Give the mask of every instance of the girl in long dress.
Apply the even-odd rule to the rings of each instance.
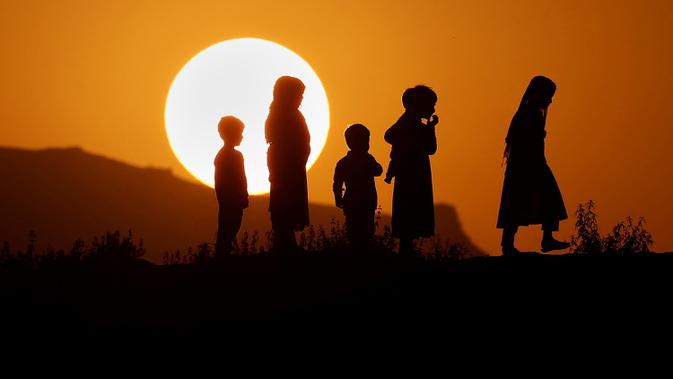
[[[307,161],[310,153],[310,135],[304,118],[299,109],[302,101],[305,86],[298,78],[283,76],[277,80],[274,87],[273,99],[265,126],[265,136],[268,144],[267,163],[269,171],[270,191],[270,202],[269,209],[271,216],[274,249],[287,252],[296,248],[295,231],[300,231],[309,224],[308,198],[306,168]]]
[[[387,174],[386,183],[394,178],[392,217],[392,235],[400,240],[400,253],[409,254],[413,252],[413,243],[415,239],[433,236],[435,227],[432,176],[429,156],[435,154],[437,147],[435,127],[439,121],[438,116],[434,114],[437,96],[433,90],[428,87],[421,85],[405,90],[402,99],[405,111],[395,124],[385,132],[385,141],[392,145],[390,162]]]
[[[541,247],[543,252],[568,248],[570,244],[554,239],[553,232],[559,230],[559,222],[568,218],[561,193],[553,174],[545,158],[544,147],[546,132],[545,128],[547,113],[556,89],[554,82],[545,76],[537,76],[532,79],[525,92],[519,106],[511,122],[506,139],[505,158],[507,163],[497,224],[497,228],[503,229],[501,246],[503,255],[512,255],[520,252],[514,246],[514,238],[519,226],[541,224],[543,232]]]

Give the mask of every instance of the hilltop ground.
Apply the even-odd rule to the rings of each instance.
[[[222,333],[250,321],[273,320],[296,323],[320,323],[323,327],[333,325],[378,323],[440,325],[511,320],[605,320],[628,322],[634,312],[642,319],[659,320],[670,314],[668,305],[673,282],[673,253],[648,253],[628,256],[606,255],[597,256],[528,254],[515,258],[479,257],[453,261],[430,260],[417,258],[405,259],[398,256],[347,256],[336,254],[305,254],[292,257],[278,257],[267,255],[236,256],[223,260],[208,259],[192,264],[158,265],[139,259],[68,261],[57,261],[32,269],[13,267],[0,274],[0,298],[3,304],[2,325],[9,325],[12,333],[97,336],[112,335],[196,335]]]

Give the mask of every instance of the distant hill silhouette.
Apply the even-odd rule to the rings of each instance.
[[[29,230],[36,231],[38,247],[69,248],[75,239],[81,238],[88,242],[92,237],[110,230],[132,230],[136,236],[143,238],[147,252],[146,258],[158,263],[166,251],[184,250],[205,241],[212,242],[215,236],[217,203],[212,189],[176,177],[167,169],[141,168],[108,158],[86,152],[79,148],[58,148],[39,150],[28,150],[12,148],[0,148],[0,241],[8,241],[13,250],[26,248]],[[465,245],[469,250],[469,255],[485,255],[462,230],[455,207],[440,203],[436,208],[436,230],[440,236]],[[250,208],[245,211],[241,230],[259,231],[261,240],[269,228],[268,197],[260,196],[250,198]],[[328,228],[333,218],[343,223],[342,211],[329,205],[310,204],[311,223]],[[390,216],[384,213],[381,224],[390,224]]]

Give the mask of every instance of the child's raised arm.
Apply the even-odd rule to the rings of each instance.
[[[428,125],[422,127],[422,145],[425,154],[432,155],[437,151],[437,143],[435,131],[435,126],[439,121],[438,116],[434,115],[428,120]]]

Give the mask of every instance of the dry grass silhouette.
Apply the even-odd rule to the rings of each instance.
[[[34,231],[29,231],[29,244],[23,249],[13,250],[7,241],[3,243],[0,249],[0,271],[29,270],[51,265],[94,262],[102,264],[135,260],[143,257],[146,251],[142,239],[137,239],[130,230],[125,235],[118,231],[107,232],[88,243],[80,239],[73,242],[71,249],[67,251],[48,248],[44,251],[38,252],[35,247],[38,236]],[[653,236],[645,229],[645,221],[642,217],[636,222],[629,216],[623,221],[614,226],[608,234],[600,235],[595,203],[591,200],[583,204],[579,204],[576,211],[576,231],[571,240],[571,253],[575,255],[630,255],[648,253],[653,242]],[[353,249],[349,246],[345,226],[333,219],[328,230],[320,226],[310,226],[299,234],[298,242],[301,253],[310,255],[355,256],[363,255],[381,258],[397,256],[397,243],[388,225],[380,226],[381,213],[379,209],[377,213],[376,224],[377,232],[366,251],[362,249]],[[462,244],[437,237],[416,243],[417,256],[429,261],[440,262],[453,262],[462,260],[469,255],[469,250]],[[242,231],[234,245],[233,256],[266,256],[273,243],[273,235],[268,231],[262,239],[258,232]],[[205,242],[184,251],[165,252],[163,258],[164,265],[197,264],[207,263],[214,259],[214,245],[209,242]]]
[[[652,236],[645,228],[645,220],[641,217],[636,224],[630,216],[614,226],[609,234],[601,236],[598,224],[595,201],[590,200],[583,204],[579,204],[576,213],[577,220],[575,225],[576,231],[575,235],[571,239],[571,253],[578,254],[594,255],[601,254],[613,254],[622,255],[648,253],[653,242]]]

